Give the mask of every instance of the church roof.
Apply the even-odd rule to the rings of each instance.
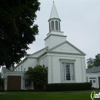
[[[59,18],[56,8],[55,3],[54,5],[54,1],[52,7],[52,8],[50,16],[50,19],[55,18]]]
[[[47,52],[48,48],[49,47],[46,47],[34,53],[29,55],[28,57],[36,57],[37,58],[42,55],[46,52]]]
[[[100,72],[100,65],[99,67],[89,68],[91,69],[86,69],[86,73],[96,73]]]

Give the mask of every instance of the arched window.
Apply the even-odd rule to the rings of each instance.
[[[51,24],[52,30],[54,30],[54,21],[52,21]]]
[[[56,30],[58,30],[58,21],[54,22],[57,24],[55,24],[56,26]]]

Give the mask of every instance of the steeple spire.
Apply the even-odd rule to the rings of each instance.
[[[53,2],[53,3],[50,16],[49,21],[48,19],[49,25],[49,33],[48,33],[46,38],[44,39],[45,41],[45,46],[49,48],[50,49],[58,45],[59,44],[64,42],[65,40],[66,42],[66,36],[62,34],[64,33],[61,31],[61,27],[60,23],[61,21],[58,15],[54,1]]]
[[[53,0],[52,11],[51,9],[50,19],[53,18],[59,18],[56,8],[54,1]]]
[[[52,8],[51,12],[49,20],[48,19],[49,25],[49,32],[55,31],[60,32],[61,28],[60,30],[60,21],[61,21],[58,15],[54,1],[53,2]]]

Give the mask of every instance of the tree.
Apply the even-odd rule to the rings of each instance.
[[[38,34],[38,26],[34,24],[34,20],[35,20],[37,16],[36,15],[36,11],[40,9],[39,8],[40,2],[39,4],[38,0],[0,0],[0,66],[1,66],[5,65],[8,69],[16,63],[18,63],[25,54],[26,54],[26,50],[29,49],[28,45],[35,41],[35,35]]]
[[[29,76],[29,79],[33,81],[35,85],[35,86],[42,87],[47,84],[47,81],[48,77],[47,79],[48,72],[48,68],[43,65],[44,66],[40,65],[36,65],[38,66],[33,67],[35,68],[29,67],[26,73],[25,74]]]
[[[89,68],[93,68],[94,66],[94,59],[93,58],[89,58],[88,60],[87,58],[87,67]]]
[[[87,59],[87,66],[88,68],[99,67],[100,65],[100,54],[97,54],[94,59],[92,58]]]
[[[95,67],[96,67],[100,66],[100,54],[98,54],[95,56],[94,63]]]

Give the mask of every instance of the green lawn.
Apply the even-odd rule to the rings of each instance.
[[[90,95],[91,91],[71,91],[73,92],[69,91],[71,92],[4,92],[1,94],[0,95],[0,100],[91,100],[90,97]]]

